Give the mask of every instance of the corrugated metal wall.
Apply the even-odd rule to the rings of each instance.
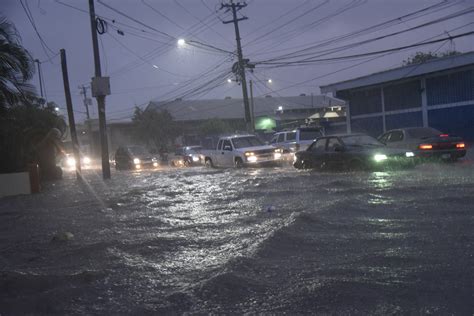
[[[428,110],[428,117],[429,125],[443,132],[460,136],[469,141],[474,141],[474,101],[472,105],[454,107],[450,108]]]
[[[347,92],[343,91],[337,92],[337,97],[346,100],[350,101],[350,107],[351,115],[357,115],[375,113],[383,111],[382,110],[381,88],[373,88],[371,89],[352,91]]]
[[[384,95],[384,99],[385,111],[391,111],[412,108],[421,107],[422,100],[421,95],[421,84],[420,80],[413,80],[415,81],[405,82],[400,84],[396,84],[387,86],[383,88]]]
[[[399,128],[408,127],[423,126],[422,114],[421,110],[416,112],[404,113],[400,114],[386,115],[385,119],[386,121],[386,130],[394,129]]]
[[[351,129],[353,133],[363,133],[376,137],[383,133],[383,123],[381,115],[376,117],[353,119],[351,121]]]
[[[474,70],[468,70],[426,79],[427,99],[428,106],[474,100]]]

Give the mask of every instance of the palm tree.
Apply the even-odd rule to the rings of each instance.
[[[34,67],[32,58],[26,49],[21,46],[20,37],[14,25],[5,18],[0,16],[0,108],[13,105],[21,101],[26,101],[27,96],[34,94],[34,87],[26,82],[34,75]]]

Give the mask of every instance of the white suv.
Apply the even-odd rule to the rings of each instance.
[[[316,127],[300,127],[293,130],[288,131],[276,132],[270,142],[270,145],[291,152],[295,152],[305,150],[312,144],[315,139],[319,137],[324,136],[323,129]]]

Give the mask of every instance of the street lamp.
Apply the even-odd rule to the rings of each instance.
[[[227,79],[228,84],[229,83],[232,83],[232,79],[228,78],[230,79]]]
[[[272,83],[272,79],[268,79],[267,81],[268,83]]]
[[[183,39],[178,39],[177,43],[179,47],[183,47],[186,43],[187,42]]]
[[[57,113],[58,111],[59,113],[60,109],[59,107],[55,107],[54,109]]]

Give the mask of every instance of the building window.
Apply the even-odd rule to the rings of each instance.
[[[474,70],[468,70],[426,79],[427,97],[427,102],[429,106],[443,104],[467,101],[474,100]]]
[[[418,80],[388,86],[383,88],[384,95],[384,99],[385,111],[392,111],[411,108],[421,107],[421,82]]]

